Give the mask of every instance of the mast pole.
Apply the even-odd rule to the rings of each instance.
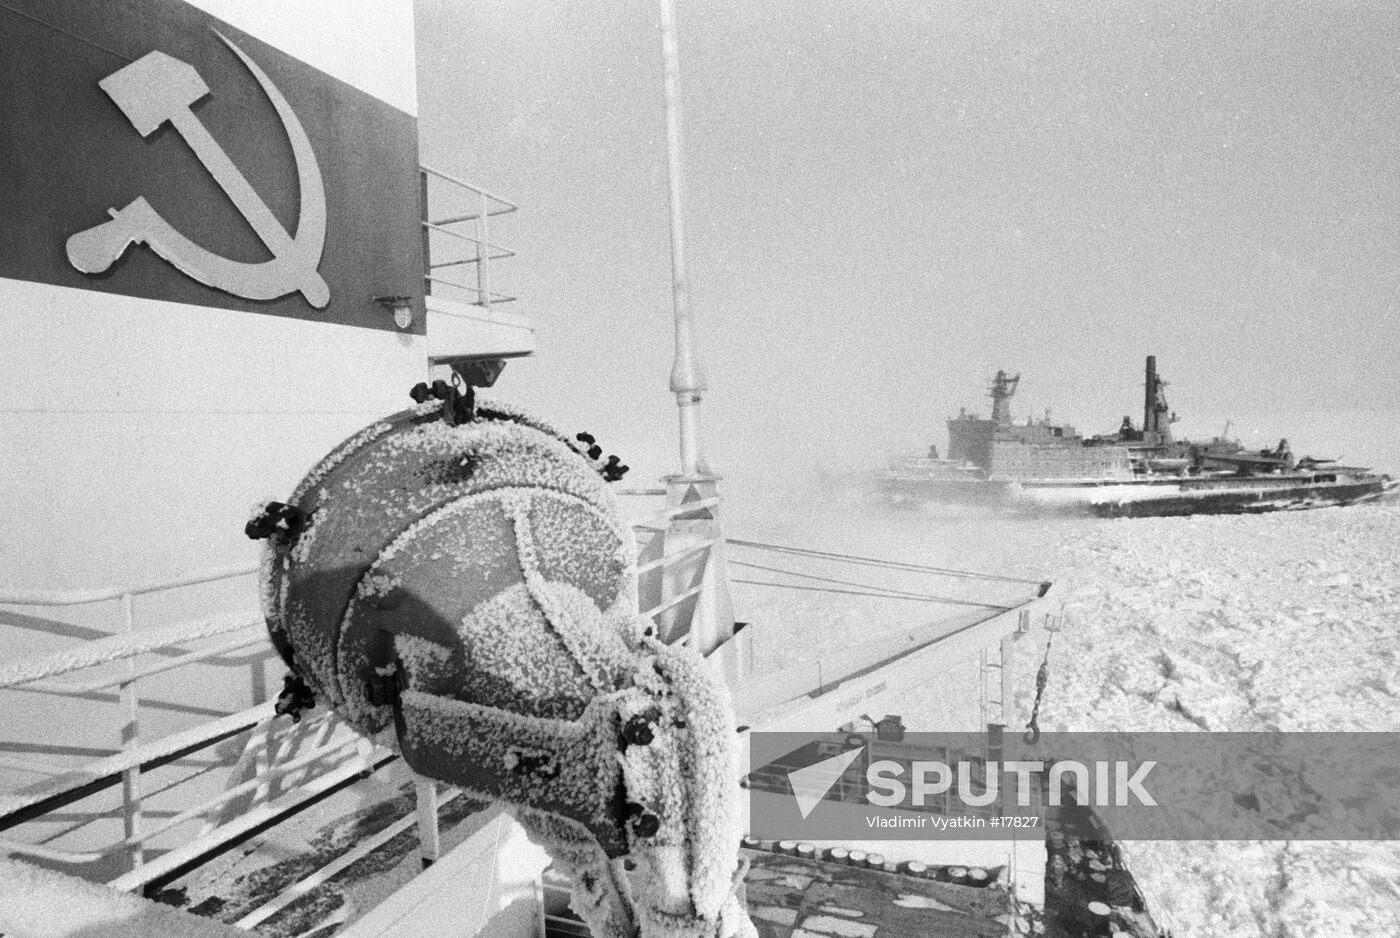
[[[685,256],[683,220],[684,198],[678,40],[673,0],[659,0],[667,139],[667,154],[675,344],[675,357],[669,383],[678,405],[681,473],[666,477],[668,509],[684,509],[688,504],[701,506],[673,513],[663,536],[652,541],[657,553],[653,559],[684,554],[678,562],[661,567],[658,599],[678,604],[658,616],[662,637],[671,642],[683,635],[688,646],[705,656],[715,654],[715,665],[732,681],[747,673],[750,659],[737,641],[725,561],[724,538],[719,519],[718,477],[711,472],[700,451],[699,405],[707,384],[693,346],[693,320]]]
[[[668,385],[676,397],[679,414],[681,476],[709,474],[700,450],[699,407],[702,393],[709,387],[694,351],[692,337],[693,320],[690,303],[690,288],[686,270],[683,219],[684,189],[683,185],[681,115],[678,44],[673,0],[659,0],[661,25],[666,123],[673,304],[675,328],[675,358]]]

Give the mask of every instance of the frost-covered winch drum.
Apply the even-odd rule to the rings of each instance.
[[[306,476],[287,503],[269,503],[249,522],[249,536],[267,537],[263,574],[265,616],[274,642],[293,672],[279,707],[293,714],[316,698],[363,732],[397,748],[417,773],[459,786],[469,795],[503,803],[573,881],[574,905],[597,936],[729,937],[755,933],[734,891],[744,872],[738,856],[738,774],[734,719],[725,687],[694,652],[662,645],[636,616],[634,546],[597,466],[549,426],[512,409],[440,392],[435,400],[418,388],[420,405],[377,422],[338,446]]]

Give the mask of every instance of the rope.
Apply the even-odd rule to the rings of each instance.
[[[821,582],[881,591],[870,595],[882,595],[891,598],[906,598],[947,604],[971,606],[982,608],[1006,609],[1010,607],[907,591],[891,588],[798,572],[756,564],[731,560],[730,565],[744,567]],[[766,585],[783,585],[781,584],[762,584]]]
[[[906,594],[857,590],[851,590],[812,586],[741,579],[732,579],[730,583],[736,583],[806,591],[810,591],[891,599],[906,599],[928,603],[948,603],[980,607],[1006,611],[1014,607],[1009,607],[942,599],[935,597],[926,597],[915,594]]]
[[[1046,648],[1043,660],[1037,672],[1036,681],[1036,695],[1030,720],[1023,738],[1026,743],[1033,745],[1039,741],[1041,733],[1038,724],[1038,713],[1045,688],[1048,682],[1049,670],[1048,665],[1050,650],[1054,632],[1052,631],[1047,634]]]
[[[811,556],[844,561],[858,564],[939,574],[965,578],[1034,585],[1040,585],[1041,581],[1037,580],[938,567],[802,548],[777,545],[731,538],[727,538],[725,542],[738,546],[806,556]]]

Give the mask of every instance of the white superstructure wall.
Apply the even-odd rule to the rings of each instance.
[[[250,508],[261,499],[282,497],[317,458],[358,427],[408,404],[407,389],[428,375],[417,224],[416,103],[412,8],[408,0],[300,0],[293,4],[242,0],[150,0],[151,27],[123,22],[119,11],[89,13],[75,26],[64,3],[11,13],[13,42],[50,43],[41,60],[56,70],[62,58],[91,53],[93,64],[45,109],[44,89],[5,87],[28,114],[13,152],[40,151],[24,166],[4,215],[29,238],[0,272],[0,496],[0,589],[67,590],[164,579],[192,569],[256,562],[257,545],[241,533]],[[144,244],[135,244],[100,278],[65,268],[63,232],[102,222],[105,212],[139,195],[208,253],[251,263],[267,256],[205,162],[168,124],[143,138],[95,82],[145,51],[160,51],[193,65],[210,94],[189,109],[291,234],[303,223],[292,159],[276,114],[218,38],[232,38],[266,72],[310,136],[327,195],[327,231],[319,268],[331,291],[331,305],[318,311],[295,294],[264,305],[200,285]],[[416,326],[398,329],[374,296],[407,293],[417,306]],[[383,209],[385,179],[410,196]],[[48,227],[54,213],[34,208],[71,212],[81,223]],[[48,203],[35,199],[34,186],[51,186]],[[188,48],[207,49],[207,63],[191,58]],[[274,56],[248,36],[286,54]]]

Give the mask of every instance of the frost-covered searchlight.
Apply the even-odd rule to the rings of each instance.
[[[735,889],[741,880],[736,724],[726,688],[694,650],[667,647],[637,614],[634,544],[602,477],[601,460],[591,461],[549,426],[512,408],[466,402],[460,394],[418,386],[419,404],[364,429],[331,452],[304,479],[287,503],[270,504],[249,525],[250,536],[267,536],[262,575],[266,617],[273,640],[292,671],[281,707],[294,713],[313,694],[360,731],[397,750],[419,775],[451,783],[484,803],[502,802],[572,881],[575,907],[597,936],[685,936],[725,938],[755,934]]]

